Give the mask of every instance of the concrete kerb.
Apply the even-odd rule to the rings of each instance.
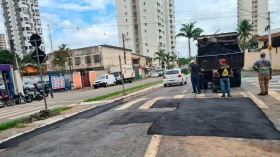
[[[137,91],[124,96],[122,96],[118,98],[110,100],[104,100],[98,101],[94,102],[96,101],[90,102],[81,102],[80,105],[89,105],[101,102],[110,102],[119,100],[124,99],[130,97],[132,97],[139,94],[155,89],[164,86],[161,84],[153,86]]]
[[[30,132],[35,130],[52,124],[60,121],[70,117],[74,116],[83,112],[85,112],[92,109],[96,107],[97,106],[94,106],[87,109],[80,111],[76,113],[70,114],[63,117],[55,118],[54,116],[53,118],[48,120],[49,119],[44,120],[46,121],[45,124],[39,126],[23,132],[9,137],[0,141],[0,145],[1,144],[9,140],[13,139],[22,135]],[[123,96],[115,99],[112,100],[114,101],[115,101],[130,97],[134,96],[141,93],[146,92],[150,90],[158,88],[162,86],[162,84],[158,84],[160,85],[157,85],[143,89],[139,91]],[[85,103],[87,102],[83,102],[79,104],[82,105],[89,104],[93,104],[96,102],[91,102]],[[44,123],[41,121],[37,121],[39,122],[33,122],[36,123]],[[108,102],[113,101],[111,100],[106,100],[103,102],[108,101]],[[73,104],[71,105],[67,105],[70,106],[76,106]]]

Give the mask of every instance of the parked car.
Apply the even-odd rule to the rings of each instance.
[[[151,75],[151,77],[160,77],[159,73],[157,71],[153,71]]]
[[[160,77],[164,75],[164,70],[163,69],[160,69],[153,71],[158,73]]]
[[[169,85],[177,84],[184,85],[182,84],[187,84],[187,82],[186,78],[182,72],[181,73],[181,69],[173,69],[171,70],[167,70],[163,77],[164,87],[167,87]]]
[[[97,77],[96,81],[94,81],[94,85],[93,85],[96,90],[98,87],[107,87],[111,85],[116,85],[116,80],[114,75],[108,74],[102,74],[104,75],[99,75],[101,76]]]

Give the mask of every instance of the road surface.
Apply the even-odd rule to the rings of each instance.
[[[280,102],[279,85],[280,78],[274,78],[270,85],[273,89],[268,96],[263,97],[257,96],[259,89],[256,84],[256,78],[248,79],[244,79],[242,88],[236,88],[232,89],[232,98],[220,98],[220,93],[212,93],[211,90],[203,90],[202,94],[197,95],[192,93],[190,84],[182,86],[163,87],[148,93],[129,99],[104,105],[81,114],[58,124],[53,125],[32,133],[19,139],[0,146],[6,150],[0,151],[0,156],[10,157],[23,156],[49,156],[90,157],[94,156],[101,157],[133,157],[174,156],[179,157],[192,156],[192,157],[201,156],[280,156]]]
[[[49,107],[49,108],[53,108],[63,106],[74,104],[77,104],[87,99],[95,97],[122,90],[122,85],[117,85],[119,86],[114,86],[106,88],[102,88],[87,90],[82,89],[80,90],[67,91],[67,92],[54,93],[54,97],[53,99],[49,97],[47,99],[47,103]],[[8,121],[25,116],[26,116],[44,109],[44,102],[43,100],[41,101],[34,101],[31,103],[21,104],[23,105],[18,105],[10,107],[0,108],[0,123],[3,122]],[[161,80],[162,78],[158,77],[160,78],[152,78],[131,83],[125,84],[125,88],[128,88],[144,84]]]

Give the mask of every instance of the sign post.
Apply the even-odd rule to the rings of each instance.
[[[45,107],[46,111],[48,109],[47,104],[47,103],[45,95],[44,83],[42,77],[42,71],[41,64],[46,56],[46,54],[42,51],[39,49],[39,47],[41,44],[41,37],[37,34],[33,34],[30,39],[30,41],[31,45],[35,47],[35,50],[31,56],[31,58],[35,60],[39,66],[40,76],[41,83],[43,92],[43,95]]]

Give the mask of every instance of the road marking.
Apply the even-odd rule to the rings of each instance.
[[[269,108],[265,103],[251,93],[250,92],[246,92],[248,93],[250,98],[256,103],[259,108]]]
[[[7,119],[12,119],[10,120],[14,119],[24,117],[38,112],[38,109],[37,111],[31,112],[18,116],[10,118]],[[58,106],[54,106],[47,108],[50,109],[62,106],[63,105],[56,105]],[[40,107],[43,109],[44,109],[44,107]]]
[[[164,97],[158,97],[156,98],[155,98],[147,102],[138,108],[138,109],[142,109],[143,110],[148,109],[157,101],[163,98]]]
[[[1,113],[0,112],[1,116],[13,113],[22,111],[27,110],[34,109],[32,108],[28,107],[30,108],[24,108],[10,111],[7,112],[7,110],[5,113]]]
[[[28,109],[24,111],[21,111],[10,114],[3,116],[0,117],[0,119],[13,116],[13,115],[17,115],[21,113],[30,112],[28,111],[36,110],[44,107],[38,107],[36,108]]]
[[[269,95],[280,101],[280,94],[274,91],[271,91],[270,90]]]
[[[179,99],[184,97],[186,95],[177,95],[173,98],[175,99]]]
[[[205,98],[205,94],[198,94],[197,93],[196,98]]]
[[[133,101],[130,102],[125,104],[120,107],[114,110],[122,110],[126,109],[131,106],[137,103],[138,102],[145,100],[147,98],[143,98]]]
[[[188,91],[186,90],[181,93],[184,94]]]
[[[146,153],[145,152],[145,157],[156,157],[156,153],[157,154],[160,143],[162,136],[160,135],[153,135],[148,147]]]
[[[247,97],[247,96],[244,92],[240,92],[240,93],[243,97]]]

